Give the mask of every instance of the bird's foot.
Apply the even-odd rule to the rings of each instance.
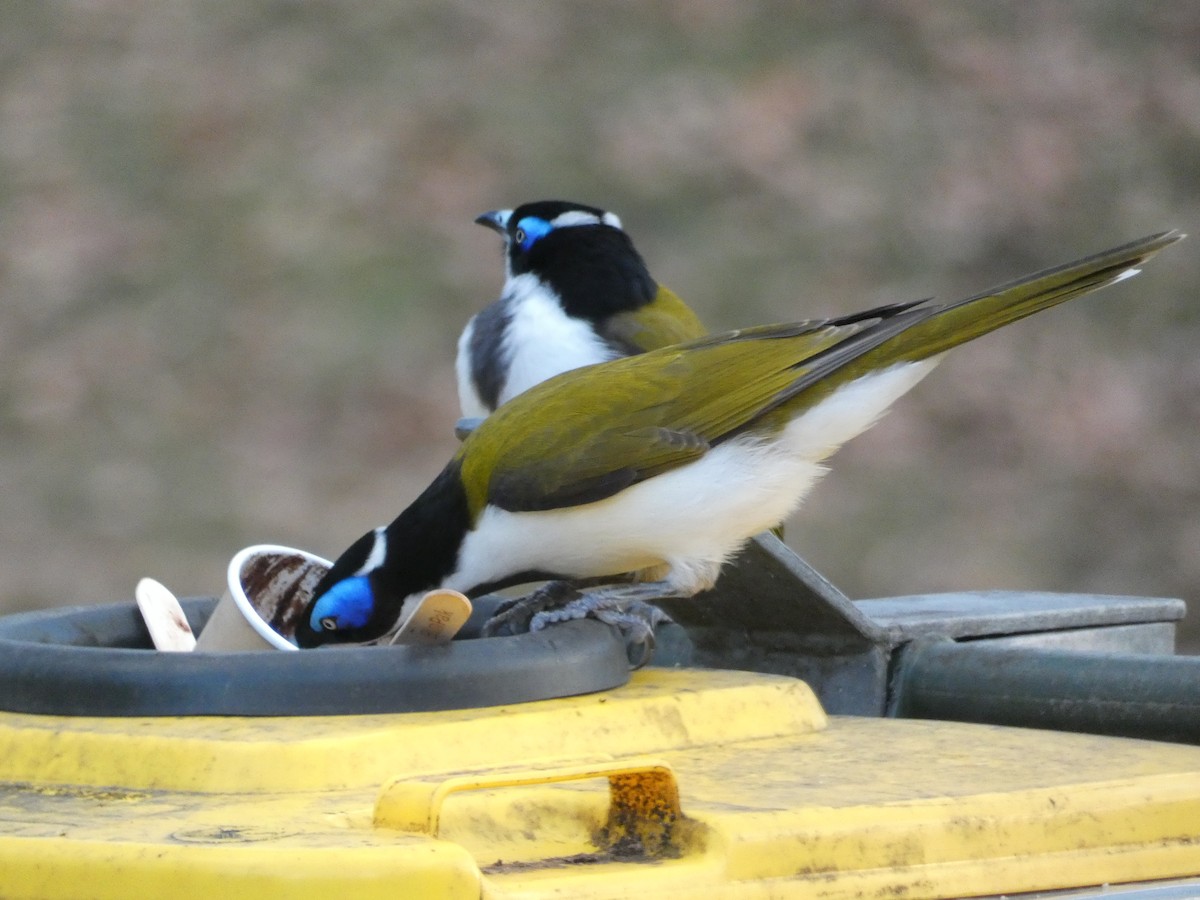
[[[617,628],[624,638],[631,667],[637,669],[647,664],[653,656],[655,645],[654,629],[660,624],[673,621],[664,611],[634,594],[641,585],[629,585],[587,593],[555,609],[546,609],[535,614],[530,621],[530,631],[537,631],[555,623],[586,617],[590,617]]]
[[[565,606],[580,597],[579,589],[567,581],[550,581],[527,595],[506,600],[498,606],[492,616],[483,626],[481,632],[483,637],[507,636],[521,634],[541,629],[532,627],[532,620],[546,611]]]
[[[675,596],[676,592],[657,582],[612,586],[584,593],[568,582],[550,582],[527,596],[503,604],[483,629],[484,636],[540,631],[552,624],[588,617],[618,628],[625,640],[628,654],[632,668],[640,668],[649,662],[655,649],[654,629],[657,625],[672,621],[667,614],[647,601]]]

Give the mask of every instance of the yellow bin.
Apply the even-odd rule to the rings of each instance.
[[[311,717],[96,717],[0,713],[0,896],[7,898],[357,898],[772,898],[969,897],[1194,876],[1200,873],[1200,747],[967,724],[826,716],[805,683],[784,677],[720,671],[652,670],[637,672],[625,686],[588,695],[458,711]]]

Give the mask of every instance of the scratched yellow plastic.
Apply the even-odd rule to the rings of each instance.
[[[826,717],[806,687],[795,680],[742,673],[649,670],[612,692],[509,707],[432,714],[294,719],[89,719],[0,714],[0,898],[390,898],[785,898],[960,897],[1200,875],[1200,748],[962,724]],[[603,828],[612,809],[608,774],[644,767],[672,773],[683,818],[672,823],[668,851],[649,857],[606,850]]]

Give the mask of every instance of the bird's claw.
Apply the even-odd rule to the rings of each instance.
[[[654,629],[659,624],[672,621],[667,614],[652,604],[602,591],[585,594],[565,582],[551,582],[527,596],[504,602],[485,625],[482,632],[485,637],[540,631],[553,624],[589,617],[617,628],[624,638],[631,667],[637,669],[647,664],[653,656],[655,645]]]
[[[639,669],[651,662],[656,646],[655,629],[659,624],[672,621],[666,613],[654,605],[636,600],[625,603],[622,607],[614,606],[610,608],[599,607],[587,613],[600,621],[619,629],[626,643],[626,650],[631,669]]]
[[[538,630],[545,625],[533,626],[533,620],[550,610],[568,605],[579,596],[579,591],[567,582],[557,581],[548,583],[527,595],[506,600],[498,606],[490,619],[482,626],[481,633],[483,637],[510,636]]]

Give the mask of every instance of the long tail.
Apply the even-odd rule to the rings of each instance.
[[[795,411],[794,403],[810,406],[827,394],[857,378],[902,363],[919,362],[1037,312],[1137,274],[1139,266],[1163,248],[1185,237],[1184,233],[1174,230],[1153,235],[1083,259],[1027,276],[972,297],[949,304],[907,304],[882,308],[879,321],[798,362],[799,376],[756,412],[755,421],[785,407]]]
[[[961,301],[932,308],[929,316],[905,329],[868,354],[879,363],[921,360],[938,354],[1030,315],[1137,274],[1139,266],[1165,247],[1183,238],[1183,233],[1172,229],[1069,263],[1026,276]]]

